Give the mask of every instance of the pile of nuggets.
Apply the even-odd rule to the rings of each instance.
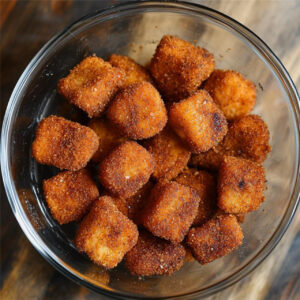
[[[215,70],[214,55],[208,51],[176,37],[167,35],[162,38],[148,68],[144,68],[128,57],[114,54],[106,61],[94,55],[84,59],[58,82],[58,91],[69,101],[87,113],[91,119],[87,127],[58,116],[50,116],[39,122],[32,148],[33,157],[40,163],[54,166],[64,171],[53,177],[43,181],[44,196],[53,217],[61,224],[76,221],[79,225],[74,242],[79,251],[86,253],[93,262],[108,269],[114,268],[123,260],[131,273],[141,276],[170,274],[181,268],[185,261],[197,260],[201,264],[207,264],[233,251],[242,244],[243,236],[241,225],[247,213],[258,209],[264,200],[265,174],[262,164],[270,151],[268,127],[259,116],[249,114],[256,103],[256,86],[239,73],[231,70]],[[90,165],[96,165],[97,174],[92,174],[87,164],[91,159]]]

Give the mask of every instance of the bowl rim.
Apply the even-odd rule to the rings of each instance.
[[[73,30],[82,26],[85,21],[89,21],[93,18],[105,17],[126,11],[133,11],[137,9],[144,8],[162,9],[163,8],[187,10],[213,18],[228,26],[244,38],[261,54],[269,61],[276,73],[289,97],[293,110],[294,121],[298,137],[296,136],[295,144],[299,149],[300,107],[300,99],[295,86],[289,74],[281,62],[265,42],[248,28],[232,18],[218,11],[200,4],[192,3],[184,1],[147,1],[143,0],[124,3],[90,13],[72,23],[53,37],[40,49],[27,66],[20,77],[15,86],[8,103],[2,125],[1,140],[1,168],[3,181],[7,197],[13,212],[21,228],[36,250],[54,267],[65,276],[73,281],[99,293],[112,297],[142,299],[148,298],[157,299],[166,299],[184,297],[206,297],[222,290],[234,284],[246,276],[256,268],[269,255],[279,242],[289,226],[296,211],[300,198],[300,179],[299,156],[296,157],[297,163],[296,177],[293,191],[290,197],[290,203],[284,215],[275,232],[269,239],[262,249],[241,269],[216,284],[194,292],[178,295],[163,297],[152,297],[133,295],[127,292],[121,292],[99,284],[101,287],[95,285],[91,282],[86,281],[81,275],[65,263],[49,249],[46,243],[41,240],[30,222],[23,222],[27,217],[22,208],[10,173],[9,154],[9,147],[8,143],[11,131],[11,126],[16,105],[18,101],[20,93],[29,76],[44,55],[67,34]]]

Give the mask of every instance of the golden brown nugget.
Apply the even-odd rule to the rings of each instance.
[[[195,259],[189,247],[187,246],[185,246],[186,255],[185,258],[184,262],[191,262],[195,261]]]
[[[240,224],[244,223],[246,214],[231,214],[234,215],[237,219],[237,220]],[[226,214],[224,211],[219,208],[218,208],[214,215],[214,217],[221,215]]]
[[[175,181],[183,185],[189,186],[191,188],[195,189],[200,199],[198,210],[198,212],[193,222],[193,226],[201,225],[207,221],[213,216],[217,209],[217,196],[216,192],[217,186],[216,181],[213,175],[205,171],[199,171],[195,169],[185,169],[179,176],[175,178]]]
[[[91,56],[84,59],[70,71],[69,75],[59,80],[58,85],[58,90],[66,99],[86,112],[89,117],[96,117],[100,115],[114,95],[123,84],[125,79],[125,74],[123,70],[113,67],[102,59],[95,56]]]
[[[84,218],[80,225],[75,238],[75,244],[79,251],[84,252],[88,255],[93,262],[108,269],[114,268],[123,258],[126,253],[134,247],[138,239],[138,231],[136,225],[119,211],[109,196],[104,196],[95,201],[89,213]]]
[[[124,142],[128,140],[128,138],[124,137],[117,129],[104,118],[99,119],[95,118],[90,121],[88,125],[97,135],[99,140],[99,145],[98,149],[94,155],[93,154],[92,160],[99,163],[100,162],[117,146]]]
[[[85,167],[88,162],[97,150],[99,145],[98,139],[96,133],[91,129],[78,123],[67,120],[61,117],[53,116],[49,116],[41,121],[37,127],[35,139],[32,145],[32,152],[33,156],[39,163],[54,166],[60,169],[65,169],[75,171]]]
[[[188,42],[173,36],[165,35],[161,40],[151,61],[150,68],[150,72],[164,98],[171,101],[176,101],[187,97],[196,91],[203,81],[207,79],[213,71],[215,67],[214,55],[205,49],[195,46]]]
[[[70,171],[62,172],[51,178],[43,181],[43,190],[46,201],[53,217],[56,220],[61,224],[65,224],[74,221],[80,220],[88,211],[93,201],[99,197],[99,194],[97,186],[92,179],[89,173],[86,169],[82,169],[74,172]]]
[[[211,262],[230,253],[241,245],[243,240],[243,233],[241,228],[235,216],[223,214],[215,217],[200,227],[192,228],[189,232],[187,236],[187,243],[191,249],[194,256],[199,262],[201,264],[206,264]]]
[[[198,92],[186,99],[172,105],[169,112],[169,121],[171,126],[178,135],[189,147],[192,152],[197,153],[208,151],[211,148],[219,143],[227,133],[227,122],[222,112],[213,101],[209,94],[204,90],[199,90]]]
[[[149,179],[154,169],[155,163],[150,153],[143,147],[137,143],[132,141],[129,141],[122,144],[113,150],[102,162],[99,166],[99,180],[104,187],[115,196],[123,198],[127,198],[135,194]]]
[[[218,105],[221,109],[228,120],[232,120],[239,117],[246,115],[254,108],[256,101],[256,88],[254,84],[250,81],[246,79],[239,73],[235,71],[229,70],[215,70],[205,83],[204,87],[209,93],[213,99]]]
[[[257,209],[265,199],[263,195],[265,188],[265,172],[263,166],[245,159],[225,156],[220,166],[218,178],[218,206],[224,211],[228,213],[243,214]]]
[[[144,231],[140,231],[138,241],[136,245],[125,255],[125,263],[131,274],[136,275],[142,276],[163,275],[168,275],[173,273],[181,268],[184,262],[185,254],[185,250],[183,246],[179,244],[173,244],[165,240],[158,238],[147,232],[143,230]]]
[[[168,240],[174,243],[179,243],[183,240],[194,220],[197,214],[200,199],[195,190],[175,182],[169,182],[167,183],[160,183],[156,184],[151,193],[146,206],[141,215],[142,224],[154,235]]]
[[[271,150],[271,146],[269,144],[269,132],[266,124],[258,115],[247,115],[233,121],[229,127],[227,135],[224,138],[219,144],[208,151],[198,154],[192,156],[189,162],[189,165],[206,169],[217,170],[220,165],[224,155],[226,155],[244,158],[256,162],[261,163],[266,159],[267,155]]]
[[[149,140],[146,140],[143,144],[147,150],[151,153],[156,163],[155,169],[153,173],[153,177],[157,180],[164,179],[170,180],[178,175],[186,166],[191,154],[189,150],[185,147],[179,137],[173,132],[171,128],[165,127],[163,131]]]
[[[152,83],[152,80],[148,72],[145,68],[138,64],[132,59],[126,56],[119,55],[115,54],[112,54],[109,59],[109,63],[114,67],[116,67],[123,70],[126,74],[125,79],[125,83],[124,81],[123,87],[127,86],[135,82],[139,82],[146,81]]]
[[[107,111],[107,116],[110,121],[120,129],[123,134],[133,139],[143,139],[152,137],[161,131],[166,124],[167,120],[167,114],[164,103],[155,87],[148,82],[137,82],[139,83],[134,83],[128,86],[119,92],[110,105]]]

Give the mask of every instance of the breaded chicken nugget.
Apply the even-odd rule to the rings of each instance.
[[[194,220],[197,214],[200,199],[195,190],[175,182],[169,182],[167,183],[160,183],[156,184],[151,193],[146,206],[142,213],[141,218],[142,223],[150,232],[156,236],[169,240],[174,243],[179,243],[183,240]]]
[[[70,171],[65,171],[49,179],[43,181],[43,190],[45,198],[54,219],[58,221],[61,224],[65,224],[72,221],[78,221],[86,214],[92,203],[95,200],[100,196],[96,185],[93,181],[89,173],[86,169],[82,169],[74,172]]]
[[[150,139],[145,141],[143,144],[147,150],[151,153],[156,163],[155,169],[153,173],[153,177],[158,180],[163,179],[170,180],[178,175],[186,166],[191,154],[189,150],[185,147],[180,139],[172,130],[168,125],[162,132]]]
[[[117,129],[104,118],[99,119],[95,118],[90,121],[88,125],[97,135],[99,140],[99,145],[98,149],[92,158],[93,161],[97,162],[101,162],[115,147],[124,142],[128,140],[128,138],[124,137]]]
[[[151,234],[143,230],[139,234],[138,242],[125,256],[125,263],[131,274],[135,275],[144,276],[160,275],[171,274],[180,269],[184,262],[185,254],[185,250],[183,246],[179,244],[173,244],[165,240],[155,237]]]
[[[138,239],[138,231],[136,225],[119,211],[109,196],[104,196],[95,201],[89,213],[84,218],[80,225],[75,238],[75,244],[79,251],[87,253],[87,254],[93,262],[102,266],[108,269],[114,268],[123,258],[126,253],[134,247]]]
[[[113,198],[115,204],[120,211],[130,219],[133,220],[137,226],[140,222],[138,221],[140,213],[147,202],[148,198],[150,194],[154,184],[150,181],[148,181],[137,193],[132,196],[128,198]]]
[[[113,150],[102,162],[99,166],[99,179],[102,185],[110,192],[117,197],[126,198],[135,194],[149,179],[154,169],[155,163],[150,153],[143,147],[137,143],[132,141],[129,141],[122,144]]]
[[[41,121],[37,127],[35,139],[32,145],[32,153],[34,158],[40,163],[54,166],[61,169],[65,169],[75,171],[85,167],[98,148],[99,144],[97,136],[95,132],[89,128],[78,123],[67,120],[61,117],[53,116],[49,116]]]
[[[222,112],[213,101],[208,93],[204,90],[199,90],[198,92],[188,98],[172,105],[169,112],[169,120],[170,124],[175,131],[189,147],[192,152],[196,153],[208,151],[211,148],[219,143],[227,133],[227,122]]]
[[[189,232],[187,236],[187,243],[190,247],[195,258],[202,264],[206,264],[211,262],[219,258],[228,254],[237,248],[242,244],[243,238],[243,233],[241,228],[235,216],[223,214],[215,217],[200,227],[192,228]]]
[[[266,124],[258,115],[248,115],[234,120],[229,127],[227,135],[224,138],[219,144],[208,151],[198,154],[192,156],[189,162],[189,165],[206,169],[217,170],[220,165],[224,155],[226,155],[244,158],[256,162],[261,163],[266,159],[267,155],[271,150],[269,143],[269,132]]]
[[[175,181],[183,185],[189,186],[191,188],[195,189],[200,199],[197,215],[193,222],[193,226],[201,225],[207,221],[213,216],[217,209],[217,193],[216,195],[217,185],[214,176],[205,171],[199,171],[195,169],[185,169],[179,176],[175,178]]]
[[[107,62],[95,56],[91,56],[84,59],[76,66],[71,70],[68,76],[59,80],[58,85],[58,90],[64,97],[87,113],[89,117],[96,117],[100,115],[114,95],[123,84],[125,79],[125,73],[121,69],[113,67]]]
[[[263,194],[265,189],[265,172],[263,166],[245,159],[225,156],[220,166],[218,178],[218,206],[224,211],[228,213],[241,214],[256,210],[264,200]]]
[[[254,84],[250,81],[246,79],[239,73],[235,71],[229,70],[215,70],[205,83],[204,87],[209,93],[213,99],[218,105],[221,109],[228,120],[232,120],[239,117],[246,115],[254,108],[256,101],[256,88]]]
[[[135,82],[139,82],[146,81],[152,83],[152,80],[148,72],[145,68],[138,64],[132,59],[126,56],[119,55],[115,54],[112,54],[109,59],[109,63],[114,67],[117,67],[125,72],[126,76],[125,77],[125,81],[123,87],[127,86]]]
[[[151,61],[150,68],[150,72],[164,98],[171,101],[176,101],[187,97],[196,91],[203,81],[207,79],[214,70],[215,66],[214,56],[208,51],[206,49],[195,46],[188,42],[173,36],[165,35],[161,40]]]
[[[137,82],[139,83],[134,83],[121,90],[110,105],[107,111],[107,118],[120,129],[127,137],[134,139],[140,139],[149,138],[160,132],[166,124],[167,120],[167,113],[163,102],[157,90],[148,82]]]

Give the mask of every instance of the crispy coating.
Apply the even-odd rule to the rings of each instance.
[[[197,214],[200,199],[195,190],[175,182],[170,182],[166,183],[160,183],[156,184],[151,193],[146,206],[142,213],[141,218],[142,224],[154,235],[168,240],[174,243],[179,243],[183,240],[194,220]]]
[[[109,196],[104,196],[95,201],[89,213],[84,218],[80,225],[75,238],[75,244],[79,251],[84,252],[88,255],[93,262],[108,269],[114,268],[123,258],[126,253],[134,247],[138,239],[138,231],[136,225],[119,211]]]
[[[128,140],[128,138],[124,137],[117,129],[104,118],[99,119],[95,118],[90,121],[88,125],[97,135],[99,140],[99,145],[98,149],[92,158],[92,160],[98,163],[102,161],[115,147],[124,142]]]
[[[218,180],[218,206],[224,211],[228,213],[241,214],[256,210],[264,200],[263,194],[265,189],[265,172],[263,166],[245,159],[225,156],[220,166]]]
[[[189,162],[189,165],[206,169],[217,170],[220,165],[224,155],[226,155],[244,158],[256,162],[261,163],[266,159],[267,155],[271,150],[269,143],[269,132],[266,124],[258,115],[247,115],[233,121],[229,127],[227,135],[224,138],[219,144],[208,151],[198,154],[192,156]]]
[[[125,77],[125,81],[123,85],[123,87],[127,86],[135,82],[139,82],[146,81],[152,83],[152,80],[149,73],[148,72],[145,68],[138,64],[132,59],[126,56],[119,55],[115,54],[112,54],[109,59],[109,63],[114,67],[116,67],[124,71],[126,75]]]
[[[217,193],[216,195],[217,186],[216,181],[213,175],[205,171],[199,171],[195,169],[186,169],[177,177],[176,177],[175,181],[183,185],[189,186],[191,188],[196,190],[200,199],[198,210],[196,217],[193,222],[193,225],[196,226],[201,225],[207,221],[213,216],[217,209]]]
[[[113,199],[115,204],[120,211],[130,219],[134,221],[136,225],[140,224],[139,217],[140,213],[147,202],[148,198],[150,194],[154,184],[150,181],[149,181],[140,189],[139,189],[137,193],[132,196],[128,198],[122,198],[118,197],[118,198],[114,197]]]
[[[205,83],[204,87],[209,93],[213,99],[218,105],[221,109],[228,120],[232,120],[239,117],[246,115],[254,108],[256,101],[256,88],[254,83],[246,79],[239,73],[235,71],[229,70],[215,70],[208,79]]]
[[[192,152],[197,153],[208,151],[211,148],[219,143],[227,133],[227,122],[222,112],[213,101],[207,91],[203,90],[199,90],[198,92],[186,99],[172,105],[169,112],[169,120],[170,124],[179,137],[187,144]]]
[[[91,56],[84,59],[70,71],[69,75],[59,80],[58,85],[58,92],[61,94],[73,104],[85,111],[89,117],[96,117],[100,115],[114,95],[123,84],[125,79],[125,74],[123,70],[113,67],[107,62],[95,56]]]
[[[128,137],[134,139],[140,139],[149,138],[160,132],[166,124],[167,120],[167,112],[163,102],[157,90],[148,82],[137,82],[139,83],[134,83],[128,86],[119,92],[107,110],[107,118],[114,124]]]
[[[99,180],[104,187],[115,196],[123,198],[127,198],[135,194],[149,179],[154,169],[155,163],[150,153],[143,147],[137,143],[132,141],[128,141],[120,145],[116,148],[103,160],[99,166]]]
[[[191,262],[195,261],[195,259],[189,247],[187,246],[185,246],[186,255],[185,258],[184,262]]]
[[[65,169],[75,171],[84,168],[98,148],[99,144],[97,136],[95,132],[89,128],[78,123],[67,120],[61,117],[53,116],[49,116],[41,121],[37,127],[35,139],[32,145],[32,152],[33,156],[39,163],[54,166],[60,169]]]
[[[125,263],[131,274],[136,275],[143,276],[162,275],[171,274],[180,269],[184,262],[185,254],[185,250],[183,246],[179,244],[173,244],[168,241],[158,238],[147,232],[143,230],[139,232],[139,238],[137,244],[126,254],[125,259]]]
[[[74,172],[70,171],[62,172],[51,178],[43,181],[43,190],[46,201],[53,217],[56,220],[61,224],[65,224],[74,221],[80,220],[88,211],[92,202],[99,197],[99,190],[86,169],[82,169]]]
[[[171,101],[176,101],[187,97],[196,91],[203,81],[207,79],[213,71],[215,67],[214,55],[205,49],[195,46],[188,42],[173,36],[165,35],[161,40],[151,61],[150,66],[150,72],[164,98]]]
[[[152,155],[156,163],[155,169],[153,173],[153,177],[157,180],[164,179],[170,180],[175,177],[185,168],[190,157],[190,152],[183,144],[179,137],[167,125],[163,131],[149,140],[145,141],[143,145]]]
[[[195,258],[202,264],[206,264],[211,262],[219,258],[228,254],[237,248],[242,244],[243,238],[243,233],[241,228],[235,216],[223,214],[215,217],[203,225],[199,227],[193,228],[189,231],[187,238],[187,243],[190,247]]]

